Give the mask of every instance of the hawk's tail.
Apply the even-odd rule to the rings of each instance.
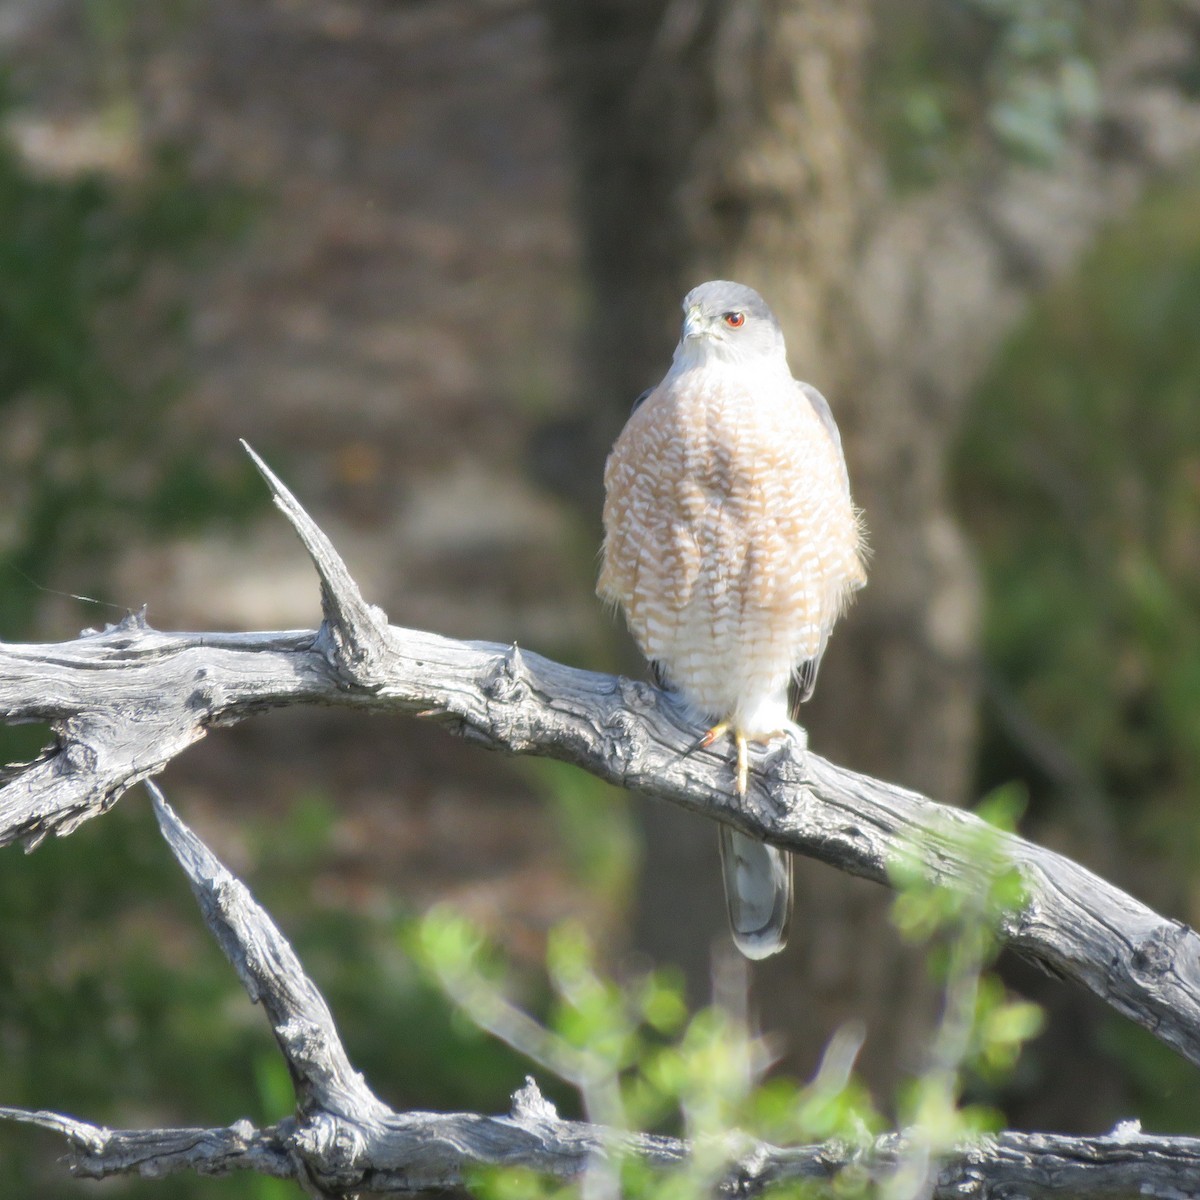
[[[721,859],[729,918],[734,942],[743,955],[751,959],[761,959],[779,952],[785,946],[792,906],[792,878],[791,857],[787,852],[740,833],[723,824],[719,828]]]

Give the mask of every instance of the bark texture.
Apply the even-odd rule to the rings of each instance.
[[[862,877],[886,884],[898,853],[916,854],[923,872],[938,882],[977,886],[980,864],[967,848],[979,818],[838,766],[786,742],[758,762],[744,807],[733,801],[729,763],[714,753],[683,754],[696,736],[664,694],[642,683],[569,668],[512,647],[465,642],[389,626],[383,613],[367,603],[330,541],[257,457],[278,504],[297,530],[318,571],[325,619],[318,631],[250,634],[162,634],[140,617],[55,647],[0,645],[0,720],[49,720],[59,739],[38,761],[8,768],[0,790],[0,844],[67,834],[207,732],[273,706],[313,703],[395,711],[442,721],[465,737],[508,752],[550,755]],[[294,1083],[297,1116],[261,1130],[244,1120],[226,1128],[111,1130],[53,1112],[0,1108],[0,1118],[48,1127],[67,1138],[71,1171],[87,1178],[136,1173],[155,1178],[186,1170],[218,1175],[244,1169],[295,1180],[313,1195],[412,1194],[458,1187],[480,1166],[522,1166],[569,1180],[631,1154],[663,1169],[687,1163],[688,1143],[561,1120],[529,1080],[508,1115],[396,1113],[378,1099],[347,1058],[328,1006],[277,927],[244,886],[179,819],[150,782],[162,834],[186,874],[205,920],[253,1000],[262,1004]],[[917,1166],[933,1197],[1200,1195],[1200,1146],[1195,1139],[1144,1136],[1133,1122],[1097,1139],[1008,1133],[933,1155],[917,1135],[891,1135],[857,1147],[840,1143],[784,1148],[740,1143],[713,1184],[718,1195],[752,1196],[787,1180],[832,1181],[848,1166],[880,1183]],[[1200,1066],[1200,939],[1064,857],[1013,836],[998,835],[997,847],[1023,874],[1027,900],[1005,920],[1000,934],[1017,952],[1082,985]]]
[[[334,1197],[358,1194],[415,1195],[463,1188],[481,1167],[521,1167],[564,1180],[608,1170],[628,1156],[664,1170],[686,1165],[693,1147],[679,1139],[631,1133],[559,1118],[530,1077],[514,1096],[510,1114],[395,1112],[377,1098],[349,1061],[328,1007],[275,923],[247,889],[176,815],[155,785],[149,784],[161,833],[190,882],[202,915],[253,1001],[261,1003],[294,1082],[297,1116],[259,1130],[245,1119],[225,1128],[114,1130],[53,1112],[0,1108],[0,1119],[36,1125],[61,1133],[68,1145],[67,1165],[76,1177],[98,1179],[133,1174],[156,1179],[186,1171],[215,1176],[244,1170],[295,1181],[311,1196]],[[1130,1122],[1107,1136],[1088,1138],[1008,1133],[951,1148],[928,1165],[923,1193],[940,1200],[963,1197],[1142,1196],[1175,1199],[1197,1194],[1200,1139],[1152,1137]],[[712,1193],[721,1196],[753,1197],[785,1182],[832,1183],[848,1168],[880,1186],[927,1158],[928,1148],[911,1135],[889,1135],[855,1146],[839,1142],[784,1148],[741,1140],[712,1179]]]
[[[653,796],[864,879],[890,885],[889,868],[901,854],[915,853],[929,879],[977,887],[980,866],[967,848],[971,834],[986,828],[978,817],[839,766],[784,739],[756,758],[744,803],[735,796],[728,756],[712,749],[688,753],[698,734],[666,694],[647,684],[572,668],[512,646],[462,641],[388,625],[385,613],[367,603],[329,540],[279,480],[255,457],[280,506],[300,535],[318,572],[325,621],[317,632],[166,634],[149,628],[141,615],[74,642],[55,645],[0,645],[0,720],[49,720],[59,741],[34,763],[8,768],[0,790],[0,845],[21,841],[31,848],[49,833],[64,834],[110,807],[131,785],[153,774],[208,731],[276,706],[324,704],[417,715],[490,748],[553,757],[576,764],[607,781]],[[1024,906],[1005,920],[1002,936],[1014,950],[1087,988],[1200,1065],[1200,938],[1185,925],[1170,921],[1061,855],[997,831],[999,849],[1020,869],[1028,892]]]

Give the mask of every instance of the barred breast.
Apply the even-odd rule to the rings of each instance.
[[[795,670],[818,657],[850,594],[864,582],[861,526],[848,491],[844,460],[832,433],[786,369],[755,372],[710,365],[669,376],[634,412],[610,454],[605,471],[604,544],[597,593],[622,607],[629,627],[645,657],[658,664],[683,699],[705,716],[743,721],[747,733],[774,731],[754,728],[765,705],[773,714]]]

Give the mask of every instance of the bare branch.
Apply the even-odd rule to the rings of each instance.
[[[338,1035],[330,1012],[318,989],[304,973],[290,945],[244,885],[225,868],[197,836],[179,820],[154,782],[147,782],[160,830],[189,880],[205,920],[254,1002],[262,1002],[292,1076],[301,1112],[323,1110],[336,1114],[353,1113],[359,1121],[373,1121],[389,1110],[368,1089],[361,1075],[353,1070]]]
[[[294,527],[308,551],[320,578],[322,610],[324,618],[321,635],[332,640],[328,659],[347,673],[347,681],[369,689],[371,677],[386,657],[388,624],[384,610],[367,604],[346,566],[327,537],[284,485],[243,438],[241,443],[271,490],[275,503]]]
[[[72,1175],[98,1179],[113,1175],[138,1174],[151,1179],[185,1171],[219,1176],[243,1169],[282,1178],[295,1178],[296,1171],[283,1134],[290,1122],[259,1131],[246,1119],[226,1128],[192,1128],[133,1131],[112,1130],[55,1113],[0,1107],[0,1118],[47,1128],[66,1137],[70,1150],[68,1161]]]
[[[286,489],[274,480],[277,501],[301,533],[324,584],[328,618],[320,631],[237,634],[166,634],[151,629],[139,615],[105,631],[58,645],[0,645],[0,720],[51,720],[59,745],[36,763],[12,769],[0,788],[0,845],[18,839],[32,846],[49,832],[65,833],[111,804],[132,784],[155,773],[212,727],[234,722],[263,709],[298,704],[335,704],[435,717],[455,732],[490,748],[568,760],[611,782],[661,798],[864,878],[887,884],[888,866],[901,847],[916,849],[933,879],[970,882],[976,871],[953,834],[980,828],[976,817],[829,762],[784,740],[759,758],[744,805],[734,796],[730,764],[715,749],[687,754],[697,735],[666,695],[646,683],[570,668],[513,646],[461,641],[384,625],[381,614],[364,603],[344,563]],[[1200,937],[1181,923],[1165,918],[1070,860],[1018,838],[1005,837],[1004,845],[1027,879],[1028,904],[1006,924],[1005,939],[1018,952],[1083,985],[1200,1065]]]
[[[0,1108],[0,1118],[38,1124],[64,1134],[69,1144],[68,1165],[74,1175],[92,1179],[133,1173],[152,1178],[188,1170],[216,1176],[246,1169],[297,1180],[327,1196],[351,1195],[357,1191],[402,1196],[463,1187],[482,1167],[520,1167],[565,1180],[579,1177],[596,1155],[626,1155],[665,1169],[685,1163],[691,1148],[679,1139],[622,1133],[583,1123],[516,1114],[494,1117],[468,1113],[389,1113],[381,1123],[364,1128],[352,1120],[317,1112],[305,1125],[289,1120],[258,1131],[245,1120],[225,1129],[111,1130],[55,1114]],[[1100,1137],[1005,1132],[950,1151],[941,1159],[932,1193],[935,1200],[988,1200],[1017,1195],[1027,1200],[1140,1196],[1173,1200],[1200,1195],[1200,1138],[1155,1136],[1120,1129]],[[719,1195],[753,1197],[786,1181],[830,1182],[848,1168],[874,1182],[885,1182],[909,1151],[905,1137],[891,1133],[860,1149],[836,1142],[790,1148],[754,1143],[742,1146],[717,1189]]]
[[[0,1108],[0,1118],[41,1125],[67,1138],[71,1173],[91,1179],[126,1174],[156,1177],[187,1170],[219,1175],[245,1169],[296,1180],[316,1195],[341,1196],[364,1190],[382,1194],[403,1195],[461,1187],[482,1167],[518,1166],[566,1180],[580,1176],[596,1161],[632,1156],[660,1169],[682,1165],[692,1152],[688,1142],[559,1119],[531,1079],[515,1096],[511,1115],[396,1113],[379,1101],[349,1064],[326,1003],[281,932],[249,893],[151,787],[161,831],[189,878],[202,913],[253,1000],[263,1003],[297,1088],[299,1116],[261,1130],[242,1120],[227,1128],[114,1131],[59,1114]],[[1099,1139],[1008,1133],[956,1148],[942,1158],[932,1195],[939,1198],[1021,1196],[1140,1196],[1171,1198],[1196,1194],[1200,1168],[1200,1139],[1149,1137],[1133,1124]],[[905,1161],[908,1147],[903,1135],[888,1135],[860,1148],[841,1143],[781,1148],[730,1135],[729,1168],[717,1187],[720,1195],[751,1197],[787,1180],[830,1181],[849,1167],[874,1181],[883,1182]]]

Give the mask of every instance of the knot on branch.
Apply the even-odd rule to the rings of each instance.
[[[136,611],[130,610],[118,623],[107,623],[102,631],[87,627],[81,631],[81,637],[107,637],[111,639],[111,645],[115,648],[125,648],[132,643],[139,634],[153,631],[147,620],[147,606],[144,605]],[[129,634],[128,639],[123,643],[119,637],[123,634]]]
[[[346,688],[369,692],[379,692],[386,682],[389,637],[387,615],[376,606],[362,603],[361,608],[350,610],[332,600],[324,584],[321,590],[324,619],[313,646],[325,657],[339,682]]]
[[[1159,979],[1183,966],[1189,975],[1195,975],[1200,964],[1194,945],[1194,935],[1188,927],[1178,922],[1165,922],[1155,927],[1140,943],[1134,945],[1131,956],[1131,967],[1134,972],[1152,980]],[[1190,961],[1183,965],[1177,961],[1180,955],[1186,956]]]
[[[325,1031],[318,1022],[303,1017],[292,1017],[277,1024],[275,1032],[287,1058],[292,1062],[307,1064],[322,1064],[326,1058],[326,1042]]]
[[[75,1156],[81,1155],[91,1158],[101,1158],[108,1152],[110,1137],[108,1129],[81,1123],[72,1123],[69,1127],[65,1127],[63,1131],[67,1137],[70,1148]]]
[[[773,797],[791,794],[805,785],[807,778],[805,769],[808,755],[808,742],[807,733],[801,726],[796,726],[769,744],[764,761],[764,773],[770,782]]]
[[[479,680],[479,691],[485,703],[488,732],[482,739],[490,744],[500,741],[508,748],[518,752],[528,749],[536,739],[526,706],[533,694],[530,673],[518,646],[513,642],[504,653],[496,656]],[[473,733],[483,733],[477,729]]]
[[[616,778],[624,784],[631,773],[642,769],[645,752],[645,746],[642,738],[644,726],[641,720],[633,713],[624,709],[616,709],[610,713],[600,728],[602,739],[601,752],[605,761],[609,764]]]
[[[293,1146],[307,1165],[317,1170],[324,1176],[356,1172],[367,1157],[368,1143],[363,1131],[352,1123],[345,1121],[326,1111],[316,1111],[310,1118],[297,1126],[292,1139]]]
[[[603,740],[600,748],[603,758],[609,765],[620,782],[624,783],[629,774],[643,769],[647,745],[645,715],[667,708],[673,717],[679,718],[669,694],[645,682],[620,676],[613,679],[609,689],[619,696],[620,706],[608,710],[598,730]]]
[[[761,818],[766,825],[778,824],[781,818],[797,811],[811,801],[812,793],[805,780],[804,762],[807,755],[807,735],[798,737],[789,732],[768,747],[758,775],[758,784],[749,788],[747,797],[752,811]]]
[[[521,1122],[542,1121],[559,1121],[560,1117],[554,1104],[543,1096],[533,1076],[526,1076],[525,1085],[513,1094],[511,1116]]]
[[[99,753],[94,747],[80,739],[79,722],[69,722],[68,739],[63,746],[56,765],[60,772],[83,774],[95,774],[99,763]]]
[[[530,689],[528,671],[518,646],[514,642],[503,655],[497,658],[492,667],[481,682],[481,690],[487,698],[500,704],[518,704],[528,695]]]
[[[207,666],[200,666],[194,671],[193,678],[195,686],[183,703],[188,711],[206,715],[225,706],[227,695],[227,689],[210,680]]]

